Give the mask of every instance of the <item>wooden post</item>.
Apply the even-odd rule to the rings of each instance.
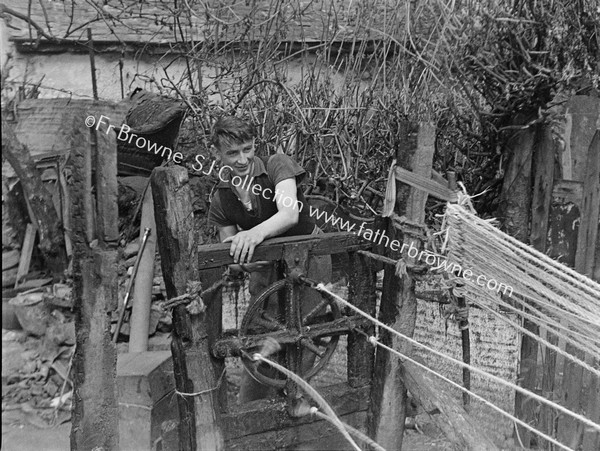
[[[98,93],[96,75],[94,42],[93,43],[92,30],[93,29],[89,28],[87,30],[88,43],[90,63],[91,72],[92,86],[93,96],[94,100],[98,100]]]
[[[369,434],[385,449],[401,450],[405,422],[407,394],[403,378],[403,370],[397,357],[385,352],[377,352],[371,395],[371,404],[369,412],[368,427]],[[412,336],[415,328],[417,304],[415,293],[415,282],[409,273],[400,279],[393,272],[386,269],[383,288],[380,312],[381,321],[407,336]],[[402,128],[401,135],[402,141],[399,146],[396,157],[398,164],[422,176],[430,177],[435,143],[435,126],[423,123],[418,127],[406,122]],[[396,213],[414,223],[423,224],[427,194],[422,191],[399,184],[396,191]],[[409,353],[411,346],[406,342],[385,332],[380,335],[383,343],[403,353]],[[404,236],[404,243],[411,244],[418,249],[421,243],[413,237]],[[390,239],[396,238],[396,231],[391,225],[388,229]],[[406,260],[411,260],[405,255]]]
[[[117,298],[116,286],[117,276],[116,251],[97,248],[81,263],[80,283],[83,289],[80,297],[75,299],[76,317],[76,347],[73,363],[74,377],[73,414],[71,436],[71,449],[76,450],[103,449],[118,449],[119,436],[118,429],[118,408],[116,396],[116,346],[111,339],[111,313],[116,310]]]
[[[468,319],[461,319],[458,324],[461,335],[461,339],[462,359],[465,364],[471,364],[470,341],[470,335]],[[463,387],[469,391],[471,388],[471,376],[469,368],[463,366],[462,371]],[[455,171],[452,170],[447,172],[448,186],[452,191],[457,191],[457,186],[456,175]],[[464,391],[462,393],[463,405],[467,413],[470,409],[470,396],[468,392]],[[462,297],[457,297],[456,299],[458,307],[462,309],[467,308],[466,298]]]
[[[510,153],[508,167],[504,178],[501,199],[501,215],[504,221],[503,227],[508,234],[524,243],[528,243],[532,195],[531,187],[532,183],[531,177],[532,159],[535,131],[530,127],[516,132],[507,144],[507,149]],[[534,391],[536,381],[538,350],[537,341],[528,335],[523,334],[521,339],[520,363],[518,381],[523,388]],[[528,423],[534,422],[536,405],[520,393],[515,394],[515,413],[517,417]],[[517,426],[518,435],[525,448],[529,448],[532,435],[527,429]],[[528,320],[524,320],[523,327],[537,336],[540,328],[534,323]],[[514,124],[519,125],[528,123],[528,117],[515,118]]]
[[[551,220],[550,215],[554,177],[554,169],[556,148],[553,141],[551,127],[544,125],[537,130],[534,145],[533,162],[532,166],[533,172],[533,193],[531,209],[531,220],[530,243],[538,251],[546,253],[549,224]],[[551,399],[551,394],[554,388],[554,381],[556,357],[556,352],[546,347],[544,363],[542,370],[542,387],[543,395]],[[545,405],[540,405],[539,429],[553,436],[553,409]],[[530,441],[530,432],[520,426],[518,430],[521,437]],[[558,343],[557,338],[551,331],[547,330],[547,340],[554,344]]]
[[[376,303],[376,276],[373,260],[353,251],[350,256],[349,291],[349,302],[363,311],[371,315],[375,315]],[[348,336],[347,352],[348,356],[348,382],[351,387],[359,387],[370,384],[373,370],[374,350],[372,346],[363,335],[352,331]],[[374,326],[370,325],[362,330],[369,335],[374,334]]]
[[[88,186],[84,169],[86,157],[90,152],[90,135],[81,122],[82,115],[76,117],[74,125],[75,133],[71,155],[73,163],[73,203],[74,279],[74,304],[76,312],[76,348],[73,360],[74,379],[73,412],[71,439],[72,450],[105,449],[119,449],[118,408],[116,396],[116,348],[111,339],[111,317],[117,306],[117,255],[116,246],[118,238],[117,206],[117,167],[116,140],[104,135],[100,140],[102,157],[98,159],[97,176],[98,183],[97,192],[98,218],[102,218],[98,227],[98,243],[92,250],[89,246],[88,238],[87,205],[84,194]]]
[[[171,347],[173,358],[176,388],[181,393],[205,393],[194,396],[177,395],[179,408],[180,420],[180,450],[224,450],[224,441],[220,426],[219,389],[217,384],[224,379],[224,375],[218,373],[222,367],[210,354],[209,334],[211,327],[209,323],[212,319],[203,304],[195,307],[192,315],[184,304],[176,307],[173,312],[173,338]],[[200,280],[201,273],[199,269],[198,252],[198,243],[195,237],[191,193],[186,169],[182,167],[159,167],[154,170],[151,179],[154,202],[158,244],[161,256],[162,268],[168,297],[172,298],[184,294],[188,288],[188,282],[202,282],[205,289],[209,286],[205,280]]]
[[[575,269],[580,273],[592,276],[594,266],[596,243],[598,236],[598,225],[600,218],[600,131],[597,130],[588,151],[585,175],[583,182],[583,195],[581,211],[581,221],[577,241],[577,252],[575,258]],[[562,383],[564,406],[574,411],[591,414],[597,410],[598,398],[598,378],[586,371],[581,366],[565,359]],[[562,416],[558,423],[558,439],[576,450],[585,440],[587,449],[598,449],[597,445],[600,441],[599,433],[592,431],[586,433],[583,425],[569,416]],[[587,359],[584,353],[567,344],[566,350],[581,359],[585,359],[592,363],[591,359]]]

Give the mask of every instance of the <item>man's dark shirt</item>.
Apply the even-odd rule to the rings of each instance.
[[[235,178],[228,175],[227,180],[221,180],[218,185],[211,201],[209,212],[209,224],[221,227],[234,225],[238,226],[243,230],[248,230],[267,220],[278,212],[276,198],[282,197],[284,206],[292,206],[292,198],[287,201],[281,194],[277,194],[275,187],[279,182],[289,178],[296,178],[298,203],[295,208],[299,209],[299,219],[296,225],[279,236],[307,235],[312,233],[315,227],[315,222],[309,212],[309,206],[304,197],[300,185],[305,176],[305,170],[288,156],[283,154],[276,154],[266,158],[255,157],[252,172],[249,176]],[[247,209],[241,201],[232,185],[232,181],[239,185],[250,186],[251,210]]]

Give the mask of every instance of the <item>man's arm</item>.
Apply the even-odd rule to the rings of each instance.
[[[219,238],[221,242],[225,242],[226,239],[233,236],[237,234],[238,232],[237,226],[233,225],[229,225],[229,226],[218,227],[219,236]]]
[[[251,261],[255,247],[266,239],[280,235],[298,223],[299,213],[297,202],[297,187],[295,178],[288,178],[277,183],[276,188],[276,201],[278,212],[270,218],[260,224],[249,230],[240,232],[232,236],[225,237],[222,242],[231,242],[230,254],[233,258],[235,263],[243,263]],[[284,200],[288,206],[284,206]]]

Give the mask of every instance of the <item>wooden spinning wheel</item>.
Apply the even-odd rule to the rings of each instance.
[[[344,321],[338,306],[330,296],[321,293],[322,300],[311,309],[303,309],[300,302],[294,301],[292,293],[303,285],[308,289],[312,289],[309,283],[297,278],[288,278],[274,283],[265,289],[255,300],[249,308],[242,321],[239,339],[248,345],[243,347],[242,360],[249,373],[258,381],[277,388],[283,388],[286,384],[286,378],[265,365],[251,360],[247,356],[262,350],[264,338],[269,337],[275,339],[282,349],[270,358],[273,358],[305,379],[310,379],[325,367],[335,350],[342,332],[339,328]]]

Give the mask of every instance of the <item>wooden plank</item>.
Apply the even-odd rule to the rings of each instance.
[[[546,252],[548,229],[550,211],[553,195],[554,164],[556,151],[550,126],[544,125],[539,128],[536,134],[532,167],[534,181],[531,211],[531,219],[530,242],[533,247],[543,253]],[[556,359],[555,353],[550,349],[546,349],[546,357],[542,371],[542,384],[546,391],[551,391],[554,384],[554,367]],[[543,429],[553,415],[553,411],[546,406],[538,406],[530,402],[531,409],[540,409],[539,427]],[[524,428],[517,426],[520,437],[530,441],[530,432]],[[552,336],[548,336],[549,341],[558,341]],[[534,342],[530,344],[537,346]]]
[[[97,153],[96,144],[96,139],[95,130],[91,129],[89,131],[89,146],[83,154],[83,182],[85,187],[84,191],[79,194],[83,196],[83,201],[86,225],[85,229],[86,233],[86,238],[88,243],[92,242],[96,237],[95,211],[93,195],[93,162]]]
[[[106,248],[106,243],[102,242],[92,250],[88,247],[90,205],[86,203],[89,199],[90,179],[86,173],[90,151],[89,142],[90,133],[81,122],[82,115],[74,114],[71,139],[72,188],[72,235],[74,247],[73,272],[74,282],[73,295],[75,312],[76,346],[73,360],[74,386],[71,444],[72,449],[119,449],[117,390],[115,381],[117,353],[115,344],[111,341],[111,316],[117,309],[117,250]],[[98,199],[110,209],[116,213],[117,206],[113,199]]]
[[[600,131],[596,131],[589,149],[588,157],[583,184],[583,198],[575,259],[575,270],[591,277],[594,266],[596,244],[600,214]],[[574,411],[584,413],[590,408],[588,404],[590,396],[594,396],[597,391],[597,381],[580,366],[570,361],[565,360],[562,380],[563,402],[566,407]],[[576,449],[582,441],[586,433],[583,425],[570,417],[564,416],[558,419],[558,437],[561,442],[571,444]],[[586,359],[585,354],[567,343],[566,351],[582,359]],[[589,434],[597,434],[590,430]]]
[[[72,256],[73,252],[73,247],[71,239],[71,208],[70,191],[63,171],[63,167],[57,162],[58,181],[60,185],[60,191],[62,195],[63,202],[62,203],[62,217],[66,252],[69,259]]]
[[[444,176],[433,169],[431,171],[431,177],[433,181],[444,187],[449,187],[450,191],[454,191],[455,189],[456,188],[452,188],[449,184],[449,181],[444,178]]]
[[[324,420],[320,420],[315,422],[240,438],[229,440],[226,447],[230,451],[252,451],[256,450],[267,451],[300,449],[335,450],[345,451],[352,449],[347,441],[332,424]],[[339,416],[340,420],[360,430],[366,419],[366,412],[362,411]]]
[[[565,146],[560,156],[561,159],[560,164],[562,173],[561,178],[565,180],[573,180],[573,160],[571,152],[571,139],[573,124],[573,116],[567,107],[567,111],[565,114],[565,125],[564,138]]]
[[[219,392],[217,383],[220,379],[219,369],[223,366],[210,353],[208,315],[204,305],[197,304],[192,314],[188,310],[188,306],[177,306],[173,312],[173,331],[172,350],[176,389],[182,393],[206,392],[202,395],[190,396],[177,395],[180,421],[179,427],[180,449],[184,451],[201,450],[224,450],[224,441],[220,426]],[[158,242],[161,258],[162,267],[168,298],[173,298],[186,292],[189,282],[201,282],[205,286],[209,286],[201,278],[198,262],[198,247],[194,233],[194,222],[190,188],[186,169],[179,166],[169,168],[161,167],[155,169],[151,177]]]
[[[117,251],[97,248],[91,252],[91,258],[83,260],[81,269],[83,297],[75,298],[77,343],[73,360],[74,403],[73,412],[74,421],[71,436],[72,449],[118,449],[118,410],[115,379],[117,354],[115,345],[111,339],[111,314],[116,310],[117,304],[116,282],[117,278]]]
[[[494,450],[499,450],[474,418],[468,414],[460,404],[453,398],[451,394],[439,388],[439,379],[411,362],[405,361],[402,365],[404,370],[402,374],[402,378],[411,394],[423,408],[427,412],[439,411],[439,413],[431,416],[437,425],[454,445],[456,449],[477,451]]]
[[[531,204],[532,218],[530,236],[530,244],[537,250],[545,254],[546,247],[546,238],[548,229],[549,211],[552,199],[553,189],[555,147],[550,126],[544,126],[539,129],[537,134],[533,159],[534,179],[532,205]]]
[[[348,301],[361,310],[373,316],[376,314],[376,274],[373,260],[365,256],[353,251],[350,255],[350,267]],[[347,349],[347,365],[348,383],[353,387],[358,387],[370,384],[372,375],[374,360],[374,348],[363,335],[352,331],[348,336]],[[360,329],[370,335],[374,334],[374,325],[361,318],[360,322],[364,324]],[[357,319],[362,317],[353,316],[348,319]]]
[[[345,253],[355,250],[368,249],[372,247],[371,243],[352,233],[342,232],[317,235],[305,235],[268,239],[255,249],[253,261],[266,260],[282,260],[285,247],[299,244],[308,248],[311,255],[323,255]],[[199,245],[198,252],[199,269],[203,270],[232,264],[233,260],[229,253],[230,245],[226,243]]]
[[[26,231],[19,262],[14,288],[18,288],[17,287],[21,279],[27,275],[29,271],[32,255],[37,229],[32,223],[28,223],[26,227]]]
[[[97,132],[94,128],[93,131],[96,135],[97,150],[96,167],[96,187],[97,209],[96,221],[97,233],[97,238],[107,243],[111,246],[117,246],[119,238],[118,221],[117,197],[118,193],[117,174],[117,145],[114,133],[107,134],[103,128],[108,124],[104,124]]]
[[[206,307],[208,343],[209,349],[212,349],[217,339],[222,336],[223,331],[222,310],[222,289],[216,289],[203,296],[203,302]],[[221,358],[215,358],[212,362],[215,373],[220,375],[223,374],[223,383],[220,384],[217,395],[218,404],[222,413],[228,410],[227,397],[228,399],[228,386],[225,374],[225,360]],[[222,280],[223,276],[222,268],[216,268],[208,270],[201,271],[201,279],[204,286],[211,286]]]
[[[503,231],[522,242],[527,243],[530,237],[529,230],[531,214],[532,190],[532,162],[536,133],[536,128],[532,126],[517,130],[507,142],[505,152],[509,154],[509,162],[503,182],[500,205],[501,209],[500,217],[504,217]],[[521,340],[520,361],[518,380],[524,389],[535,390],[538,350],[537,342],[528,335],[522,334]],[[516,416],[528,423],[534,421],[534,404],[526,397],[517,392],[515,396],[515,412]],[[531,433],[524,428],[515,429],[525,448],[530,448]],[[539,332],[537,325],[526,320],[523,327],[537,336]],[[529,123],[529,118],[523,115],[517,115],[513,121],[513,125],[522,125]]]
[[[292,448],[298,450],[316,450],[339,451],[348,451],[350,446],[346,439],[336,430],[329,428],[331,432],[329,435],[320,436],[313,433],[307,437],[308,441],[301,435],[298,436],[299,441],[297,446]],[[362,411],[340,417],[340,420],[346,424],[364,433],[364,425],[366,421],[366,412]],[[357,444],[361,445],[361,441],[354,437]],[[363,448],[366,449],[373,449],[371,448]]]
[[[400,450],[402,446],[407,400],[406,388],[400,377],[402,370],[398,359],[387,352],[377,352],[372,387],[368,429],[371,437],[386,449]],[[398,278],[393,270],[386,268],[384,278],[380,312],[380,320],[405,335],[412,336],[415,328],[417,303],[415,293],[415,280],[409,275]],[[417,175],[430,176],[434,150],[435,136],[435,126],[428,124],[421,124],[418,128],[407,122],[402,125],[401,134],[402,140],[395,159]],[[405,185],[396,187],[396,214],[405,215],[408,220],[414,223],[424,223],[426,192]],[[410,345],[396,337],[384,331],[380,339],[385,344],[406,353],[410,352]],[[415,245],[418,249],[421,245],[416,239],[407,236],[399,241]],[[388,229],[390,238],[396,238],[397,233],[391,225]],[[416,263],[407,256],[403,256],[408,263]],[[397,252],[389,255],[397,258]]]
[[[456,192],[449,189],[446,185],[442,185],[435,180],[428,178],[428,174],[420,175],[398,166],[395,169],[396,177],[398,181],[405,183],[415,188],[423,191],[436,198],[449,202],[456,202],[458,199]]]
[[[30,214],[30,219],[39,230],[39,243],[38,247],[44,258],[47,267],[57,275],[61,275],[66,266],[66,257],[63,233],[51,195],[44,186],[38,171],[27,147],[21,143],[15,133],[13,125],[3,119],[2,124],[2,143],[3,155],[15,171],[21,183]]]
[[[589,149],[587,169],[583,185],[583,195],[581,211],[581,223],[579,228],[577,249],[575,265],[576,271],[591,277],[594,266],[595,246],[598,230],[598,224],[600,220],[600,130],[597,130],[595,134]]]
[[[230,440],[287,428],[308,423],[315,420],[307,416],[296,418],[289,415],[287,404],[282,397],[277,400],[262,399],[232,406],[229,413],[222,415],[223,429],[226,439]],[[353,388],[346,383],[341,383],[318,389],[319,392],[338,415],[344,415],[354,412],[366,410],[368,405],[369,387],[365,386],[358,388]]]
[[[587,169],[588,157],[588,150],[593,139],[594,135],[599,127],[600,109],[600,98],[589,95],[578,95],[570,97],[567,106],[570,117],[570,130],[569,137],[565,136],[565,143],[569,143],[572,176],[569,179],[581,181],[584,180]]]

